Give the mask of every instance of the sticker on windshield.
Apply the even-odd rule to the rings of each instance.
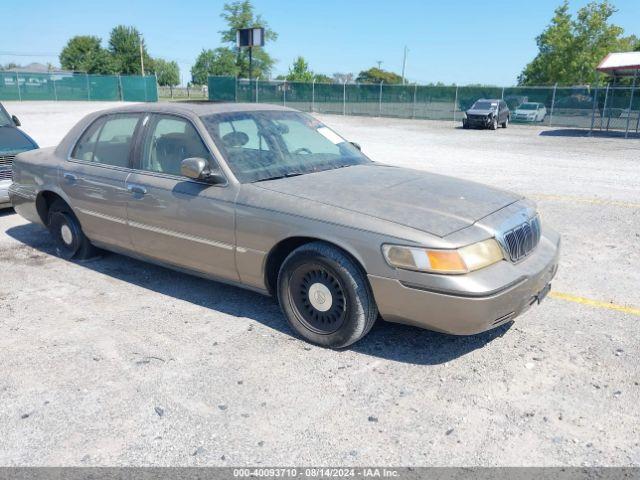
[[[321,127],[317,129],[318,132],[334,144],[339,144],[345,142],[345,140],[343,139],[338,135],[327,127]]]

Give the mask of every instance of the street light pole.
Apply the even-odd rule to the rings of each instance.
[[[141,75],[144,76],[145,74],[144,69],[143,50],[143,45],[142,36],[139,32],[138,34],[139,42],[140,57],[141,71]]]

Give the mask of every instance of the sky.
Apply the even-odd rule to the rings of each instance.
[[[487,2],[467,0],[253,0],[255,8],[279,35],[277,41],[267,44],[266,49],[277,61],[272,76],[286,73],[294,58],[303,55],[313,71],[330,75],[336,72],[356,73],[382,62],[382,68],[401,73],[404,47],[408,47],[406,74],[408,80],[423,83],[439,81],[458,84],[481,83],[506,86],[514,84],[522,68],[538,53],[534,38],[545,28],[561,0],[494,0]],[[0,64],[11,62],[22,64],[34,62],[59,64],[58,55],[68,39],[75,35],[95,35],[101,37],[105,46],[111,29],[117,24],[133,25],[143,33],[150,55],[178,61],[184,83],[190,80],[190,69],[201,49],[221,47],[219,31],[225,27],[220,15],[224,1],[212,0],[57,0],[0,0],[0,11],[4,33],[0,42]],[[640,35],[640,0],[612,0],[618,11],[611,20],[625,29],[625,33]],[[589,0],[570,0],[571,12],[585,5]]]

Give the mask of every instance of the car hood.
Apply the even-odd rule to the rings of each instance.
[[[294,177],[254,183],[256,187],[320,203],[384,220],[442,237],[469,226],[484,217],[522,198],[518,195],[472,182],[422,171],[374,164],[348,167]]]
[[[476,115],[482,115],[487,116],[492,113],[495,113],[495,111],[491,109],[470,109],[466,111],[467,114]]]
[[[12,154],[16,154],[24,151],[31,150],[38,147],[37,146],[30,137],[15,127],[9,126],[0,127],[0,155]]]
[[[515,110],[515,114],[524,115],[534,115],[538,112],[535,110],[517,109]]]

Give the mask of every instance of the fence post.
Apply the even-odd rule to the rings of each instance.
[[[381,116],[382,110],[382,97],[383,81],[380,82],[379,97],[379,115],[377,116]]]
[[[258,103],[258,90],[259,74],[256,78],[255,95],[255,102]]]
[[[239,79],[236,75],[235,80],[235,103],[239,102],[238,101],[238,87]]]
[[[315,110],[315,84],[316,80],[314,77],[312,84],[312,95],[311,108],[311,112],[314,112]]]
[[[51,80],[53,84],[54,96],[54,100],[56,101],[58,100],[57,95],[56,84],[55,80],[55,76],[53,74],[49,74],[51,75]]]
[[[458,89],[459,89],[458,85],[456,85],[455,96],[453,110],[453,118],[454,126],[455,128],[456,119],[456,115],[458,99]]]
[[[607,81],[607,84],[605,92],[605,98],[603,108],[603,110],[600,121],[600,131],[602,131],[604,119],[605,114],[606,116],[607,109],[609,90],[609,84]]]
[[[283,85],[283,106],[286,106],[286,90],[287,82],[288,81],[284,80]]]
[[[16,72],[16,81],[18,93],[19,101],[22,101],[22,98],[20,88],[18,72]]]
[[[504,95],[505,87],[502,87],[501,98],[501,100],[504,100]]]
[[[633,103],[634,96],[637,77],[638,75],[638,69],[636,69],[634,74],[633,81],[631,89],[629,105],[625,134],[625,138],[628,138],[629,124],[630,124],[631,114]]]
[[[549,126],[551,126],[552,125],[554,109],[556,96],[557,87],[557,83],[555,83],[553,89],[552,100],[550,113],[549,122]]]
[[[86,77],[87,93],[87,99],[89,102],[91,98],[90,95],[90,87],[89,76],[88,72],[85,73]]]
[[[124,95],[122,83],[121,76],[122,75],[118,74],[118,83],[119,87],[120,101],[124,101]]]
[[[417,93],[417,83],[414,84],[413,104],[412,115],[412,119],[415,119],[416,113]]]
[[[347,81],[346,78],[343,84],[343,116],[346,115],[346,85]]]
[[[593,94],[593,105],[591,108],[591,126],[589,129],[589,135],[590,137],[593,132],[593,125],[595,124],[596,120],[596,108],[598,108],[598,86],[599,76],[601,75],[596,75],[596,85]]]

